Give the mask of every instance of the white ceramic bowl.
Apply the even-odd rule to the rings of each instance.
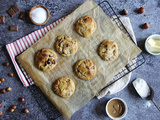
[[[111,99],[107,102],[106,107],[106,112],[108,116],[112,119],[117,119],[115,120],[122,119],[126,116],[126,115],[128,111],[127,105],[125,101],[123,99],[116,97],[115,97]],[[113,100],[114,100],[117,99],[119,100],[124,104],[125,110],[123,114],[124,115],[122,115],[119,117],[115,118],[110,115],[108,109],[107,108],[109,103]]]
[[[148,53],[154,55],[160,55],[160,53],[154,53],[149,50],[149,46],[147,42],[150,38],[157,39],[157,38],[160,39],[160,35],[156,34],[154,34],[150,36],[146,39],[145,44],[145,48]]]

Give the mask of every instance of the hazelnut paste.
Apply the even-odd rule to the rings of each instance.
[[[115,100],[111,100],[109,103],[107,108],[110,115],[115,118],[122,116],[125,110],[125,106],[124,106],[123,102],[117,99],[113,99]]]

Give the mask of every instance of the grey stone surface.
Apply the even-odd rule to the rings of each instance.
[[[0,24],[0,78],[4,77],[6,80],[0,85],[0,89],[12,87],[12,91],[4,94],[0,94],[0,102],[4,106],[0,110],[4,112],[0,119],[7,120],[11,119],[18,120],[26,119],[27,120],[46,120],[47,118],[43,111],[40,108],[35,99],[28,88],[23,87],[16,73],[12,63],[8,54],[5,48],[6,44],[13,42],[17,39],[22,37],[38,29],[48,25],[56,20],[69,14],[86,0],[59,0],[55,1],[51,0],[0,0],[0,15],[6,17],[6,24]],[[135,78],[140,77],[144,79],[152,86],[155,91],[155,100],[160,106],[160,92],[159,88],[160,82],[160,56],[153,56],[147,53],[144,48],[144,44],[145,40],[149,35],[154,34],[160,34],[160,16],[159,18],[160,10],[160,0],[108,0],[114,9],[117,14],[124,8],[129,11],[128,17],[130,17],[131,22],[136,38],[138,42],[138,46],[142,49],[146,62],[132,73],[131,81],[127,87],[118,93],[113,95],[109,95],[99,100],[95,97],[86,104],[83,108],[78,111],[72,116],[71,120],[105,120],[109,119],[105,112],[105,105],[109,99],[115,97],[119,97],[125,100],[128,106],[128,113],[124,119],[129,120],[158,120],[160,117],[160,113],[152,103],[148,101],[142,100],[136,93],[131,83]],[[18,19],[18,14],[12,18],[8,15],[6,11],[15,4],[19,7],[21,11],[29,12],[30,8],[35,5],[40,4],[46,6],[49,10],[51,15],[48,23],[43,26],[39,26],[33,25],[28,17],[26,20],[22,20]],[[17,32],[9,31],[9,25],[19,25],[19,31]],[[141,30],[140,25],[146,22],[150,24],[150,28],[146,30]],[[147,11],[143,14],[137,14],[136,9],[143,6]],[[17,109],[12,114],[9,110],[12,105],[17,105]],[[23,103],[19,102],[18,100],[20,97],[25,97],[25,102]],[[28,114],[23,113],[23,110],[26,108],[30,109],[30,113]],[[5,62],[9,62],[11,66],[7,67],[2,64]],[[11,72],[15,74],[12,78],[8,76],[8,73],[12,73]],[[62,120],[65,118],[62,116],[56,119],[58,120]],[[96,4],[100,2],[100,0],[95,0]]]

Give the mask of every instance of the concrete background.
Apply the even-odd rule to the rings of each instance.
[[[4,114],[0,116],[0,119],[7,120],[9,119],[18,120],[24,119],[29,120],[46,120],[47,117],[37,103],[35,99],[28,88],[23,87],[16,73],[12,63],[8,54],[5,48],[5,45],[14,41],[34,31],[44,27],[48,25],[62,17],[66,16],[74,10],[86,0],[59,0],[55,1],[51,0],[0,0],[0,16],[6,16],[6,24],[0,24],[0,78],[4,77],[6,80],[0,86],[0,90],[8,87],[12,87],[12,91],[4,94],[0,94],[0,102],[4,105],[0,109]],[[138,77],[140,77],[147,81],[153,88],[155,92],[155,100],[160,106],[160,91],[159,87],[160,83],[160,73],[159,75],[160,67],[160,56],[154,56],[147,53],[144,48],[144,44],[145,40],[149,35],[154,34],[160,34],[160,16],[160,0],[108,0],[114,9],[117,14],[124,8],[129,11],[128,17],[129,17],[139,46],[142,50],[146,61],[143,65],[136,69],[132,74],[131,80],[128,86],[117,94],[105,96],[105,97],[99,100],[96,97],[89,101],[87,105],[78,111],[72,116],[71,120],[105,120],[109,119],[105,112],[105,105],[109,99],[115,97],[119,97],[125,100],[128,106],[128,113],[124,119],[129,120],[151,120],[158,120],[160,117],[160,113],[153,104],[149,101],[142,100],[137,94],[133,88],[131,82]],[[27,15],[27,20],[21,20],[17,18],[20,12],[12,18],[8,15],[6,11],[15,4],[19,7],[21,11],[29,12],[30,8],[35,5],[40,4],[44,5],[49,9],[50,13],[50,17],[49,21],[46,25],[42,26],[37,26],[32,24]],[[9,31],[9,25],[19,25],[19,31],[17,32]],[[141,7],[145,7],[146,12],[142,14],[137,14],[136,9]],[[140,25],[147,22],[150,26],[150,28],[146,30],[141,29]],[[17,105],[17,109],[12,114],[9,110],[12,105]],[[25,97],[25,102],[21,103],[17,100],[21,97]],[[26,108],[30,109],[30,113],[28,114],[23,113],[23,110]],[[9,62],[11,66],[7,67],[2,64],[5,62]],[[8,73],[14,73],[14,76],[12,78],[8,76]],[[56,119],[58,120],[62,120],[65,118],[62,116]],[[100,0],[95,0],[96,3],[100,3]]]

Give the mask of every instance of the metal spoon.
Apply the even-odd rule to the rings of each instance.
[[[143,99],[147,100],[151,100],[159,111],[160,111],[160,108],[157,104],[153,98],[154,98],[154,91],[151,86],[148,85],[150,89],[150,95],[146,97],[140,97]]]

